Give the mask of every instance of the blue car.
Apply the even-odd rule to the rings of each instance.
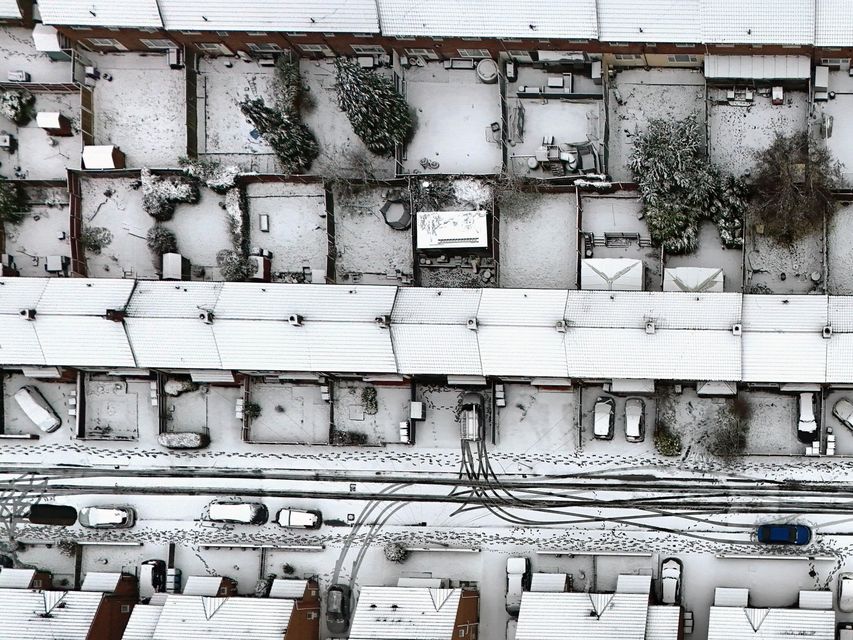
[[[809,527],[802,525],[774,524],[760,525],[757,530],[757,538],[760,543],[770,544],[791,545],[804,545],[809,543],[811,539],[811,531]]]

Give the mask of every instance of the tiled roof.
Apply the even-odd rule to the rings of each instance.
[[[815,0],[701,0],[701,30],[702,42],[710,44],[753,44],[808,45],[813,43],[815,32]]]
[[[833,640],[835,636],[835,611],[804,609],[760,609],[752,608],[711,606],[708,627],[708,640],[779,640],[795,637],[813,640]]]
[[[816,0],[815,29],[815,45],[821,47],[841,47],[853,45],[853,14],[849,0]]]
[[[130,27],[163,27],[156,0],[39,0],[38,5],[43,24],[58,26],[66,25],[83,26]]]
[[[293,600],[262,598],[220,598],[169,594],[162,609],[152,640],[174,640],[178,638],[192,638],[196,640],[281,640],[285,637],[294,605]]]
[[[645,0],[641,2],[634,0],[597,0],[599,29],[599,38],[602,42],[695,43],[701,41],[699,14],[699,0]]]

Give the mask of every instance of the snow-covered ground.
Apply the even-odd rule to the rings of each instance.
[[[3,408],[4,432],[9,434],[22,435],[28,434],[41,436],[45,434],[28,417],[21,409],[14,399],[14,395],[18,390],[27,385],[35,387],[40,392],[62,423],[59,429],[71,431],[74,427],[74,418],[68,415],[68,399],[74,394],[75,386],[73,382],[49,382],[37,381],[17,373],[5,373],[3,380]]]
[[[582,440],[577,446],[585,453],[608,453],[612,455],[616,453],[630,457],[647,455],[654,452],[654,431],[656,411],[655,397],[647,395],[628,394],[634,397],[640,397],[645,404],[645,434],[642,442],[627,442],[625,435],[626,425],[625,404],[626,396],[617,396],[606,391],[600,386],[584,386],[581,391],[582,413]],[[614,431],[612,440],[602,440],[594,438],[593,432],[594,420],[594,409],[597,399],[602,397],[613,399],[615,403],[614,410]]]
[[[745,250],[746,271],[744,281],[745,292],[755,293],[773,293],[777,294],[796,293],[823,292],[823,234],[821,229],[805,237],[788,246],[776,243],[765,235],[755,233],[753,229],[747,228]]]
[[[749,429],[747,435],[746,452],[750,454],[779,455],[803,455],[806,446],[797,440],[797,395],[755,391],[745,396],[752,412],[748,421]]]
[[[814,132],[822,135],[825,139],[828,148],[832,154],[842,165],[842,175],[845,186],[849,188],[853,183],[853,134],[853,120],[849,115],[853,110],[853,80],[848,72],[848,67],[837,70],[830,70],[829,75],[829,91],[835,93],[833,98],[823,102],[815,102],[815,120],[813,124]]]
[[[21,70],[29,73],[32,82],[45,83],[66,83],[72,81],[71,61],[52,61],[47,54],[36,50],[32,35],[32,29],[18,27],[2,26],[0,30],[0,77],[5,82],[9,72]]]
[[[578,244],[576,199],[573,193],[552,193],[520,192],[507,195],[500,203],[500,284],[504,287],[537,288],[560,288],[573,289],[577,287]]]
[[[186,70],[174,70],[169,67],[165,53],[127,53],[89,54],[91,61],[102,74],[94,89],[95,145],[115,144],[126,154],[126,166],[134,168],[150,167],[157,168],[174,168],[178,166],[178,158],[187,155],[186,117]],[[103,79],[105,73],[110,75],[111,80]]]
[[[6,253],[11,254],[15,257],[15,263],[20,274],[25,277],[43,277],[48,275],[45,270],[45,257],[54,255],[70,257],[70,247],[68,237],[70,233],[70,223],[67,190],[59,187],[29,187],[27,191],[32,210],[20,225],[5,224],[6,244]]]
[[[429,62],[423,67],[411,67],[405,74],[406,99],[414,111],[416,124],[414,134],[406,149],[402,170],[406,173],[478,174],[499,173],[502,162],[500,133],[494,134],[490,125],[501,120],[500,96],[498,84],[484,84],[479,81],[474,70],[445,70],[442,62]],[[439,164],[438,168],[424,168],[420,163],[424,158]]]
[[[507,452],[529,451],[558,452],[571,452],[575,450],[577,437],[577,393],[574,389],[558,390],[544,389],[522,384],[505,384],[506,406],[496,408],[496,451]],[[523,471],[522,468],[507,468],[507,472]]]
[[[609,84],[608,117],[608,172],[615,181],[629,181],[634,178],[627,165],[633,146],[632,137],[638,132],[643,132],[652,119],[679,120],[694,114],[703,124],[705,120],[705,79],[700,70],[669,68],[619,70]]]
[[[225,197],[205,188],[200,188],[200,200],[194,204],[179,203],[176,207],[174,217],[162,224],[176,235],[179,253],[188,258],[193,268],[204,268],[204,280],[220,280],[221,276],[217,264],[216,256],[219,251],[232,248],[233,244],[228,224],[228,217],[223,206]]]
[[[329,444],[329,438],[331,417],[329,404],[323,400],[320,386],[315,384],[297,384],[282,382],[277,383],[263,382],[259,380],[251,383],[249,401],[259,405],[261,412],[259,416],[251,420],[249,428],[249,437],[253,442],[276,443]]]
[[[827,236],[826,240],[827,258],[827,292],[834,295],[853,295],[853,241],[853,207],[845,203],[827,219]]]
[[[409,419],[409,406],[412,399],[411,385],[406,384],[395,386],[382,385],[376,386],[356,380],[338,380],[334,386],[333,393],[335,430],[359,433],[367,435],[367,443],[373,445],[400,442],[399,422]],[[375,391],[375,403],[369,399],[370,390]]]

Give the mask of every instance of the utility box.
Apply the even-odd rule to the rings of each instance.
[[[191,280],[191,264],[188,259],[177,253],[165,253],[162,257],[162,269],[161,280]]]

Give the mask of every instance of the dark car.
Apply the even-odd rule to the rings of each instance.
[[[77,511],[73,506],[48,504],[35,504],[30,509],[28,515],[28,519],[31,524],[63,526],[69,526],[74,525],[77,521]]]
[[[781,524],[769,524],[759,526],[757,530],[757,538],[759,542],[766,544],[795,545],[804,545],[809,543],[811,539],[811,529],[803,525]]]
[[[328,589],[326,601],[326,623],[329,632],[333,634],[344,634],[348,630],[350,619],[350,602],[351,594],[350,589],[347,585],[339,584],[335,584]]]

